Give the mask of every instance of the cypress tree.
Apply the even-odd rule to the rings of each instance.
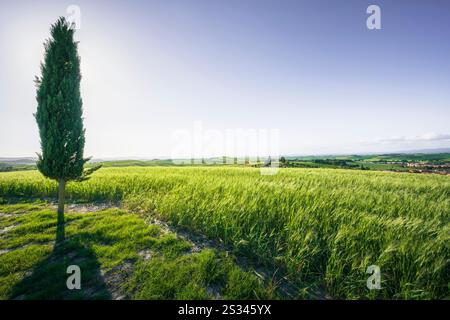
[[[39,129],[41,150],[38,154],[37,168],[45,176],[58,182],[58,217],[63,219],[66,182],[73,180],[86,180],[88,176],[99,167],[84,171],[84,164],[90,159],[83,157],[85,138],[85,130],[83,126],[82,109],[82,101],[80,93],[80,82],[81,78],[80,67],[80,60],[77,50],[78,43],[74,41],[74,30],[62,16],[51,27],[51,37],[44,42],[45,53],[44,60],[41,64],[41,77],[36,77],[35,81],[37,90],[37,111],[34,115]]]

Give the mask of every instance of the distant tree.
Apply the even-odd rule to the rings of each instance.
[[[51,37],[44,42],[45,51],[44,60],[41,64],[41,77],[36,77],[35,81],[37,90],[37,111],[34,115],[38,125],[40,137],[41,151],[38,155],[37,167],[43,175],[58,182],[58,217],[63,217],[64,212],[65,192],[66,182],[73,180],[85,180],[94,171],[100,167],[98,166],[84,171],[84,164],[90,159],[83,157],[85,140],[82,113],[82,101],[80,93],[80,59],[77,52],[77,44],[74,40],[74,31],[66,20],[61,17],[50,27]]]
[[[281,156],[279,160],[281,164],[284,164],[282,165],[286,164],[286,160],[284,156]]]

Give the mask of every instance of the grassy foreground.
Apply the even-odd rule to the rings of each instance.
[[[66,214],[66,222],[62,231],[64,235],[55,241],[55,234],[61,234],[61,227],[57,227],[55,211],[44,203],[22,204],[0,205],[0,295],[0,299],[109,299],[113,298],[140,299],[211,299],[219,297],[227,299],[240,299],[275,298],[272,288],[264,284],[255,274],[236,265],[234,257],[213,249],[193,250],[193,244],[163,229],[159,226],[147,223],[139,216],[120,209],[110,209],[87,213],[73,212]],[[69,275],[66,271],[68,265],[78,265],[81,270],[81,290],[68,290],[66,284]]]
[[[450,177],[444,176],[322,169],[282,169],[275,176],[261,176],[258,169],[246,168],[158,167],[146,168],[129,167],[125,168],[102,168],[88,182],[68,184],[68,198],[90,201],[121,201],[129,209],[162,219],[195,233],[202,233],[212,239],[220,240],[233,249],[234,253],[251,258],[255,263],[277,269],[299,286],[298,298],[304,297],[309,288],[322,287],[335,298],[361,298],[440,299],[449,297],[450,189]],[[52,181],[43,179],[37,171],[0,173],[0,197],[7,198],[53,197],[57,186]],[[375,264],[381,268],[382,290],[368,290],[366,268]],[[112,242],[116,246],[125,245],[125,239],[117,239]],[[130,229],[126,235],[134,237],[134,230]],[[172,264],[162,261],[159,268]],[[177,278],[176,274],[158,273]],[[135,297],[158,297],[150,294]],[[72,234],[83,232],[81,227]],[[146,287],[150,291],[156,284]]]

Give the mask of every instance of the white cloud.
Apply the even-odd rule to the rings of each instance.
[[[450,134],[444,134],[430,133],[426,133],[426,134],[420,136],[414,137],[416,138],[411,140],[424,141],[435,141],[450,140]]]

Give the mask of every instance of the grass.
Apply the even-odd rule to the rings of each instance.
[[[81,183],[69,183],[68,198],[89,201],[121,201],[131,210],[168,221],[174,226],[205,235],[230,247],[236,255],[248,257],[256,264],[276,269],[289,278],[300,288],[299,297],[304,297],[302,291],[306,287],[322,287],[335,298],[351,298],[440,299],[449,297],[450,176],[402,174],[353,170],[315,169],[281,169],[275,176],[261,176],[258,169],[231,167],[129,167],[125,168],[104,168],[97,172],[91,180]],[[36,171],[0,173],[0,197],[42,198],[55,196],[56,184],[43,178]],[[171,264],[162,258],[141,265],[149,268],[141,272],[139,263],[137,275],[168,274],[186,288],[184,273],[193,273],[186,270],[178,277],[163,268]],[[368,265],[377,265],[381,268],[382,290],[368,290],[366,286]],[[179,262],[179,267],[197,265],[195,269],[200,273],[203,258],[194,256]],[[152,297],[160,295],[150,287],[139,287],[136,280],[135,285]],[[246,292],[230,283],[228,292]],[[227,279],[239,278],[232,271]],[[181,293],[170,297],[187,297],[186,293]],[[199,295],[205,294],[195,288]],[[47,241],[44,231],[41,236]]]
[[[246,271],[237,265],[233,256],[214,249],[206,249],[193,253],[191,243],[155,225],[148,224],[139,215],[130,213],[125,210],[111,209],[88,213],[67,213],[64,230],[65,240],[55,243],[57,224],[55,211],[44,204],[23,203],[12,205],[0,205],[0,218],[1,228],[13,226],[0,236],[0,299],[107,299],[121,297],[133,299],[210,299],[219,297],[251,299],[276,297],[274,292],[267,286],[251,271]],[[74,263],[80,267],[82,276],[82,290],[68,290],[66,284],[67,277],[66,268]],[[143,251],[147,254],[151,251],[151,258],[145,257]]]

